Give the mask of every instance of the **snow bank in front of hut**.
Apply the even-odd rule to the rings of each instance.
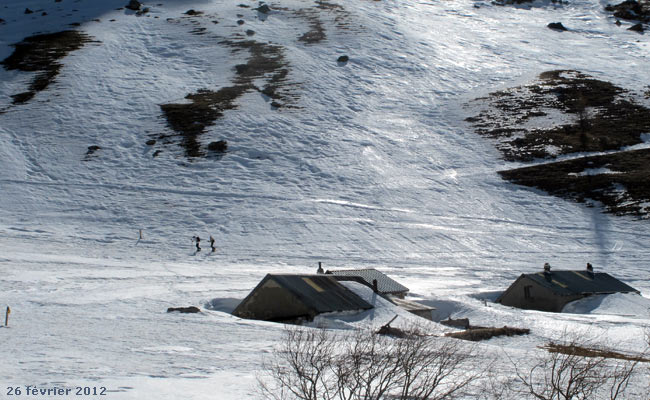
[[[315,317],[309,326],[330,328],[331,329],[351,329],[372,327],[370,329],[378,329],[379,327],[388,323],[396,316],[398,317],[391,324],[391,326],[405,329],[416,326],[423,329],[427,329],[430,333],[441,330],[441,326],[416,315],[415,315],[401,308],[375,293],[368,287],[360,283],[343,281],[345,282],[339,282],[374,307],[371,309],[359,312],[340,312],[321,314]]]
[[[603,314],[629,316],[642,318],[646,318],[650,317],[650,300],[640,295],[632,293],[617,293],[606,295],[593,295],[567,304],[562,311],[563,313],[586,314]]]

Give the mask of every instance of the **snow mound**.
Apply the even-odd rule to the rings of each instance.
[[[415,326],[426,329],[430,332],[439,331],[441,326],[425,319],[417,316],[401,308],[375,293],[367,286],[354,282],[339,282],[343,285],[373,306],[373,308],[362,312],[341,312],[320,314],[308,325],[333,329],[352,329],[372,327],[373,329],[388,323],[396,316],[398,316],[391,324],[391,326],[408,329]]]
[[[650,317],[650,300],[638,294],[629,294],[617,293],[608,295],[593,295],[567,304],[562,311],[563,313],[586,314],[606,314],[630,316],[644,318]]]

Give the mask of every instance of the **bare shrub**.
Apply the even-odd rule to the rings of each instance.
[[[644,360],[641,356],[623,360],[606,357],[604,351],[583,352],[589,345],[576,339],[566,336],[561,345],[562,351],[551,351],[538,357],[532,367],[528,370],[523,371],[516,361],[511,360],[515,368],[518,385],[511,389],[522,397],[543,400],[578,400],[630,398],[627,392],[630,384],[637,373],[637,365]]]
[[[464,394],[470,383],[481,376],[473,364],[474,351],[457,340],[424,335],[412,329],[405,338],[394,338],[380,335],[364,330],[358,330],[349,335],[332,333],[323,329],[314,330],[290,329],[285,332],[285,338],[275,351],[271,359],[265,362],[265,373],[257,379],[265,398],[277,399],[324,400],[336,399],[345,400],[361,399],[368,400],[391,399],[399,400],[428,399],[435,400],[452,399]]]

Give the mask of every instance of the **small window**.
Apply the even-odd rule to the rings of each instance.
[[[532,299],[531,292],[531,290],[532,286],[530,285],[526,286],[524,286],[524,295],[525,299]]]

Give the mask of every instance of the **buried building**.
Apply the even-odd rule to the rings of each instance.
[[[595,273],[590,263],[586,269],[578,271],[569,270],[552,271],[547,262],[544,267],[544,271],[532,274],[523,274],[505,291],[497,298],[496,302],[509,306],[526,309],[545,311],[560,312],[567,303],[592,295],[601,294],[626,293],[641,293],[637,290],[606,273]]]
[[[267,274],[262,280],[236,308],[231,314],[242,318],[275,321],[282,321],[298,319],[313,319],[316,315],[329,312],[354,311],[371,309],[372,305],[368,303],[342,285],[332,275],[295,275]]]

